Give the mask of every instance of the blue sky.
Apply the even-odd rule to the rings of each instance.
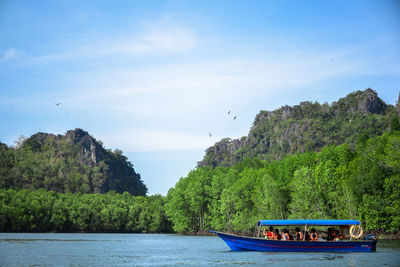
[[[256,114],[261,110],[273,110],[283,105],[295,105],[302,101],[332,102],[353,91],[372,87],[387,104],[395,104],[400,90],[400,1],[363,1],[194,1],[123,1],[36,1],[0,0],[0,141],[11,145],[22,135],[28,137],[38,131],[61,134],[71,129],[82,128],[111,149],[121,149],[141,175],[151,194],[159,193],[164,195],[202,159],[205,149],[224,137],[237,138],[247,135]]]

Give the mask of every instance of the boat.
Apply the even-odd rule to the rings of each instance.
[[[371,236],[362,237],[363,233],[361,223],[357,220],[308,220],[302,219],[300,220],[259,220],[256,226],[255,237],[250,237],[242,236],[215,231],[211,229],[211,232],[219,236],[228,246],[233,251],[253,251],[276,252],[371,252],[376,251],[376,247],[377,241],[375,236]],[[266,227],[271,226],[275,227],[288,226],[304,227],[303,237],[309,226],[340,227],[349,229],[350,236],[350,240],[328,241],[320,238],[316,241],[305,241],[304,239],[299,241],[289,240],[276,240],[266,239],[260,235],[261,227]]]

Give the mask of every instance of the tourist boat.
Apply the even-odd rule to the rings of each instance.
[[[357,220],[259,220],[256,225],[255,237],[248,237],[229,234],[215,231],[211,231],[220,237],[229,247],[232,251],[254,251],[277,252],[369,252],[376,251],[376,241],[374,236],[362,237],[363,232],[361,227],[361,223]],[[320,238],[316,241],[270,240],[260,236],[261,227],[269,227],[267,226],[280,227],[285,226],[289,227],[293,226],[300,227],[304,227],[303,237],[309,226],[342,227],[341,230],[349,226],[350,240],[330,241],[324,240]]]

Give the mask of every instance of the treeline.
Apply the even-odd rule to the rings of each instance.
[[[34,191],[25,190],[2,189],[0,192],[0,232],[132,232],[136,233],[149,232],[168,232],[172,231],[171,223],[167,219],[164,210],[164,198],[160,195],[156,195],[147,197],[139,196],[132,196],[127,192],[120,194],[111,191],[106,194],[75,194],[69,193],[65,194],[41,189]]]
[[[127,192],[122,194],[111,191],[105,194],[59,193],[42,189],[34,191],[28,190],[0,189],[0,231],[5,232],[169,232],[197,232],[208,231],[209,227],[218,230],[234,232],[251,233],[256,222],[260,219],[359,219],[366,230],[378,230],[397,233],[400,229],[400,122],[396,118],[392,123],[392,131],[373,138],[363,135],[354,149],[346,144],[325,147],[319,152],[310,152],[286,156],[283,160],[270,162],[256,159],[247,159],[230,167],[200,167],[190,172],[187,177],[180,179],[174,187],[170,189],[166,197],[160,195],[150,196],[134,196]]]
[[[200,167],[190,172],[187,177],[181,178],[174,188],[169,190],[165,207],[166,213],[172,222],[174,231],[207,231],[209,227],[218,230],[234,232],[253,232],[255,223],[260,219],[359,219],[367,230],[400,231],[400,136],[398,119],[392,122],[392,132],[388,132],[378,137],[370,138],[365,135],[360,138],[356,147],[352,149],[348,144],[327,146],[319,152],[310,152],[286,156],[282,161],[269,162],[255,159],[247,159],[230,167],[218,167],[214,169],[207,167]]]

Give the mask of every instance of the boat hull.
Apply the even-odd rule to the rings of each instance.
[[[214,231],[211,231],[219,236],[229,247],[232,251],[254,251],[277,252],[369,252],[376,251],[376,245],[377,241],[373,240],[369,241],[343,241],[339,242],[319,241],[314,242],[300,241],[290,241],[272,240],[232,235]]]

